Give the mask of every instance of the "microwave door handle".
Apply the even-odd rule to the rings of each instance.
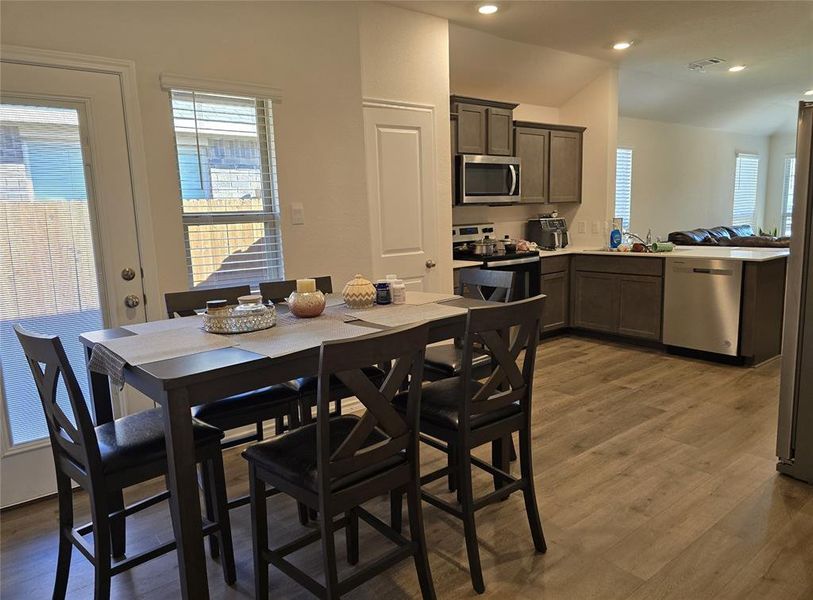
[[[511,184],[509,194],[509,196],[513,196],[515,193],[517,182],[517,174],[515,166],[513,164],[509,164],[508,166],[511,174]]]

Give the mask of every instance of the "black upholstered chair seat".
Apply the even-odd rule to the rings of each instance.
[[[296,378],[287,384],[301,394],[311,394],[315,396],[317,389],[318,377],[314,376]],[[330,377],[331,398],[346,398],[353,395],[340,381],[334,374]],[[374,366],[371,366],[361,369],[372,381],[380,383],[383,379],[385,375],[384,369]]]
[[[228,430],[261,420],[269,420],[289,413],[298,399],[298,392],[286,385],[275,385],[236,395],[217,401],[193,407],[192,412],[193,416],[209,424],[224,430]]]
[[[448,343],[440,345],[427,347],[425,357],[425,369],[441,373],[449,377],[453,377],[459,375],[462,371],[462,349],[453,343]],[[486,368],[490,366],[491,358],[487,353],[475,350],[472,354],[472,366],[475,371],[482,368]]]
[[[424,384],[422,391],[420,413],[421,421],[433,424],[444,428],[456,430],[459,425],[459,408],[462,401],[462,391],[460,377],[455,377]],[[517,402],[508,406],[482,414],[470,416],[471,429],[475,429],[495,422],[507,417],[520,413],[520,407]],[[394,407],[401,412],[405,410],[407,399],[403,392],[395,396],[393,403]],[[482,385],[473,381],[473,396]]]
[[[251,446],[244,451],[244,457],[264,469],[300,487],[317,492],[317,423],[311,423],[269,441]],[[347,476],[338,478],[333,481],[333,489],[338,490],[368,478],[374,474],[406,462],[405,455],[401,454],[392,457],[383,463],[377,463],[374,471],[356,471]],[[336,451],[360,419],[353,414],[332,418],[330,424],[330,454]],[[373,429],[362,447],[362,449],[389,439],[376,429]]]
[[[166,460],[166,449],[162,410],[152,409],[123,417],[114,421],[95,427],[104,473],[117,472],[131,468],[139,468],[149,463]],[[221,430],[193,418],[193,430],[196,446],[220,441],[225,436]]]

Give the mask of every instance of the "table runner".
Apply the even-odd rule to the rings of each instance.
[[[443,302],[461,298],[461,296],[455,294],[426,292],[420,291],[406,291],[406,305],[419,305]]]
[[[200,315],[185,317],[178,317],[171,319],[166,319],[128,325],[123,325],[122,328],[136,334],[145,334],[194,327],[201,328],[203,323],[203,317]]]
[[[371,308],[346,311],[347,316],[366,322],[387,327],[396,327],[416,323],[422,321],[438,319],[454,316],[467,313],[467,309],[439,304],[410,305],[395,305],[375,306]]]

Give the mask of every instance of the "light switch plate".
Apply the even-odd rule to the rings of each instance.
[[[291,203],[291,221],[293,225],[303,225],[305,222],[304,207],[302,203]]]
[[[598,234],[600,233],[601,223],[598,221],[593,221],[592,224],[592,234]]]
[[[586,222],[582,220],[581,220],[577,222],[577,229],[578,233],[583,234],[587,233],[586,232]]]

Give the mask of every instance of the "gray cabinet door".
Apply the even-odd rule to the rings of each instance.
[[[458,168],[457,165],[457,151],[458,121],[457,117],[453,116],[450,122],[451,144],[451,177],[452,203],[454,204],[458,201],[457,194],[458,185],[457,187]]]
[[[568,326],[569,304],[569,279],[567,271],[561,271],[541,275],[541,293],[546,294],[542,324],[542,331],[547,332],[559,330]]]
[[[661,341],[662,320],[663,279],[659,277],[627,275],[619,275],[619,314],[618,333],[626,336]]]
[[[550,131],[536,128],[526,128],[518,127],[515,131],[515,144],[516,156],[521,159],[521,201],[531,203],[546,203],[548,199],[548,160]]]
[[[618,275],[583,271],[575,271],[573,279],[573,326],[584,329],[610,333],[618,333],[619,281]]]
[[[457,152],[463,154],[486,154],[486,107],[482,106],[458,103],[456,106],[457,110]]]
[[[555,204],[560,203],[581,202],[582,158],[582,133],[569,131],[554,131],[550,131],[549,188],[549,194],[548,201]]]
[[[487,154],[492,155],[513,156],[513,110],[490,107],[486,109],[487,119]]]

